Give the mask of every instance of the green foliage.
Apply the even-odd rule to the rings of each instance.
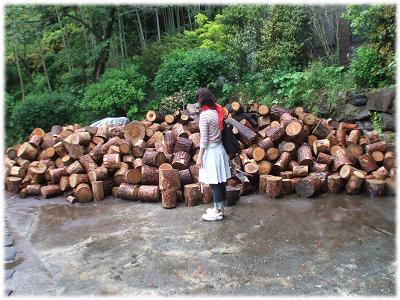
[[[6,139],[6,146],[9,146],[18,143],[19,141],[16,131],[14,127],[14,122],[13,122],[11,117],[14,112],[15,107],[16,105],[15,98],[11,95],[7,93],[5,93],[5,117]]]
[[[354,34],[362,36],[367,41],[367,45],[363,46],[358,49],[353,57],[352,64],[352,69],[357,82],[362,87],[379,87],[395,83],[395,38],[396,24],[395,20],[396,12],[396,7],[393,5],[350,5],[344,15],[345,18],[349,20]]]
[[[356,51],[351,61],[351,70],[358,86],[366,88],[369,87],[382,87],[391,83],[391,81],[388,81],[388,71],[390,74],[391,71],[389,66],[381,67],[379,54],[371,47],[365,45],[361,45]]]
[[[373,127],[378,133],[382,133],[382,129],[381,127],[382,121],[382,117],[381,113],[376,111],[372,111],[371,114],[371,118]]]
[[[84,110],[91,111],[96,119],[97,118],[127,116],[130,118],[134,118],[136,113],[139,112],[141,102],[144,100],[144,96],[143,89],[146,83],[146,78],[138,72],[138,67],[132,64],[130,65],[126,65],[120,68],[116,68],[110,69],[103,74],[98,82],[90,85],[87,88],[81,106]]]
[[[315,62],[302,72],[293,72],[277,74],[273,80],[276,88],[273,94],[280,103],[289,108],[298,105],[303,105],[318,115],[332,113],[335,109],[344,99],[345,92],[354,89],[354,83],[350,73],[345,71],[343,67],[325,66],[320,62]]]
[[[46,131],[50,130],[52,126],[56,124],[63,125],[70,123],[73,116],[75,114],[79,111],[79,107],[77,99],[72,94],[66,93],[45,93],[41,94],[32,94],[26,97],[24,101],[20,101],[15,107],[8,123],[8,125],[13,127],[16,136],[20,139],[24,139],[34,128],[38,127],[42,128]]]
[[[267,71],[283,71],[298,70],[307,64],[307,46],[311,38],[310,30],[307,30],[309,17],[308,16],[307,7],[303,6],[291,6],[275,5],[270,7],[267,18],[263,21],[263,27],[261,33],[261,41],[258,53],[259,62],[261,67]]]
[[[169,96],[181,90],[190,92],[194,92],[198,88],[202,86],[206,86],[216,82],[219,76],[223,76],[226,72],[226,58],[221,54],[210,49],[198,48],[187,51],[177,50],[168,55],[159,69],[155,78],[154,85],[157,92],[164,96]]]

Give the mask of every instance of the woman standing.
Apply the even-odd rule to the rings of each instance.
[[[207,209],[207,213],[202,215],[202,219],[209,221],[223,220],[224,214],[224,208],[226,200],[226,182],[231,176],[229,161],[227,154],[222,143],[222,137],[221,132],[223,129],[223,114],[222,107],[216,103],[216,100],[208,88],[200,88],[196,95],[199,103],[201,107],[201,111],[199,123],[200,131],[200,150],[196,164],[200,167],[199,172],[199,182],[210,185],[212,192],[214,204],[214,208]]]

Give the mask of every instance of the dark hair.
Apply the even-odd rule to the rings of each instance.
[[[215,103],[217,102],[215,98],[211,92],[208,88],[200,88],[197,92],[196,94],[197,100],[201,107],[202,106],[207,105],[213,108],[215,107]]]

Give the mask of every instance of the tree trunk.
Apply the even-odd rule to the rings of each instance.
[[[25,100],[25,93],[23,81],[20,66],[17,52],[16,49],[15,38],[13,35],[13,41],[14,57],[16,64],[19,78],[20,82],[21,89],[22,95],[22,99]]]

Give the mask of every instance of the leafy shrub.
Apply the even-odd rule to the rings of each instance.
[[[371,118],[374,131],[375,129],[378,133],[382,133],[382,126],[381,128],[382,122],[382,116],[381,112],[373,111],[371,113]]]
[[[130,118],[134,118],[136,113],[140,110],[140,105],[144,98],[144,94],[143,89],[146,83],[146,78],[138,72],[138,67],[132,64],[130,65],[126,65],[120,68],[115,68],[107,70],[101,77],[97,83],[92,84],[87,87],[81,106],[83,109],[91,112],[96,119],[112,116],[116,117],[121,116],[127,116]]]
[[[395,42],[396,24],[395,20],[396,12],[396,7],[393,5],[350,5],[344,15],[350,22],[353,34],[361,36],[367,41],[367,45],[360,47],[356,52],[352,60],[352,69],[357,82],[362,87],[379,87],[395,83]]]
[[[344,98],[345,92],[349,91],[355,88],[353,79],[350,73],[345,71],[343,67],[325,66],[319,61],[313,63],[306,69],[302,72],[293,72],[276,74],[278,75],[272,80],[276,87],[275,92],[275,96],[285,107],[292,107],[298,105],[303,105],[317,115],[328,114],[334,111],[336,107]]]
[[[42,128],[47,132],[53,125],[58,124],[62,125],[70,123],[71,117],[79,111],[79,105],[76,97],[68,93],[58,93],[54,93],[32,94],[27,96],[24,101],[19,102],[15,107],[8,124],[13,127],[18,138],[23,139],[35,128],[38,127]]]
[[[370,46],[362,45],[356,51],[351,61],[351,70],[354,76],[356,83],[361,87],[382,87],[391,84],[393,80],[388,80],[391,76],[392,71],[391,68],[395,65],[383,66],[381,64],[381,59],[379,54]]]
[[[193,92],[200,86],[206,86],[217,81],[218,77],[226,73],[226,58],[221,54],[210,49],[198,48],[187,51],[177,50],[168,55],[155,76],[154,86],[157,92],[164,96],[169,96],[181,90]]]

